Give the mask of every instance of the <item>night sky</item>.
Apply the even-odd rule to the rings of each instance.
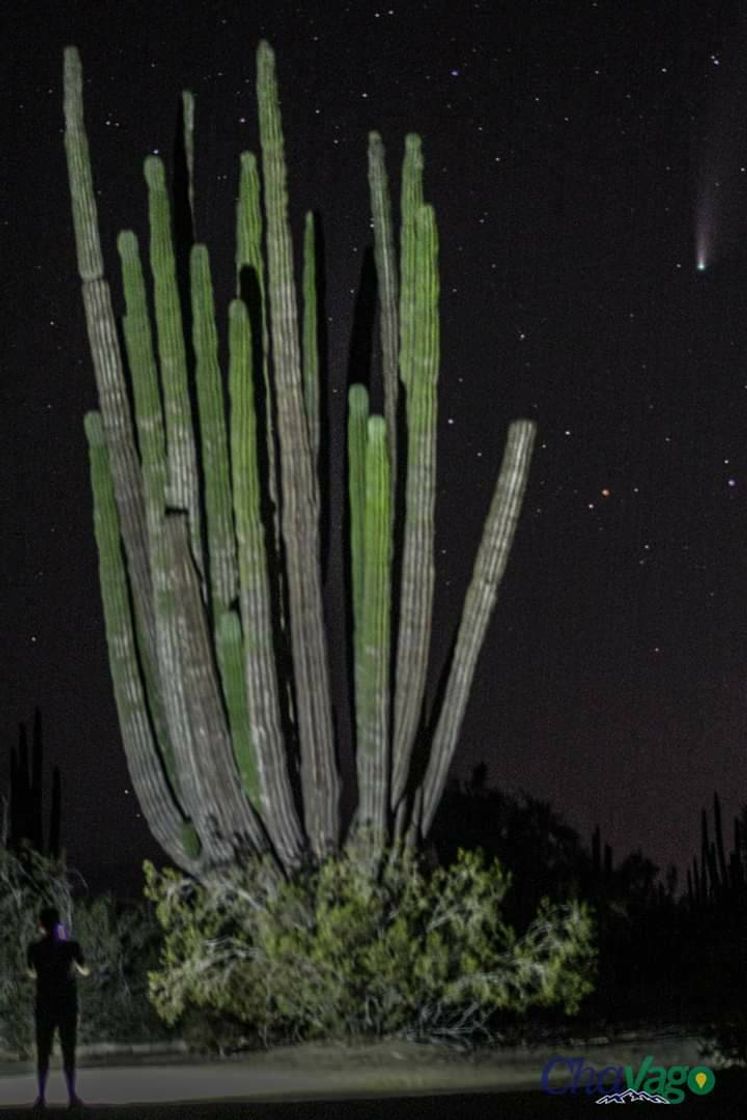
[[[269,2],[97,2],[16,4],[2,31],[2,268],[0,678],[1,788],[18,722],[42,707],[47,759],[63,769],[63,837],[71,859],[97,886],[122,882],[157,852],[130,791],[108,672],[82,415],[97,405],[76,268],[62,136],[62,49],[72,42],[82,51],[88,128],[108,274],[121,312],[115,239],[121,227],[145,233],[146,201],[141,159],[156,150],[171,161],[180,89],[191,88],[197,97],[197,229],[211,249],[217,304],[224,315],[233,286],[233,216],[240,150],[257,148],[254,49],[262,36],[277,52],[297,253],[305,208],[320,212],[325,236],[334,545],[327,598],[335,672],[341,676],[340,517],[343,428],[352,314],[370,232],[366,164],[367,132],[382,132],[396,199],[405,133],[417,130],[424,137],[426,199],[434,204],[440,231],[442,350],[440,382],[435,614],[432,686],[453,635],[511,418],[532,415],[539,423],[538,443],[520,530],[479,667],[454,770],[464,777],[483,758],[492,784],[547,799],[586,837],[597,822],[619,857],[638,845],[658,863],[686,863],[699,842],[699,808],[719,790],[728,820],[747,795],[747,41],[738,3],[502,2]]]

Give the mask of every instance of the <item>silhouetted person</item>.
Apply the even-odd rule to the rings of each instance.
[[[78,1009],[75,970],[86,977],[91,971],[86,965],[80,945],[76,940],[68,940],[58,912],[54,907],[45,907],[39,915],[39,932],[43,935],[43,939],[29,945],[27,952],[27,974],[37,980],[35,1011],[38,1081],[38,1097],[34,1107],[42,1110],[45,1106],[45,1092],[55,1029],[59,1029],[65,1079],[71,1108],[82,1105],[75,1091],[75,1055]]]

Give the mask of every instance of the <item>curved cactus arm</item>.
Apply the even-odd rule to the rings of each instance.
[[[172,508],[188,510],[192,548],[199,570],[204,574],[204,562],[202,546],[199,484],[191,402],[189,393],[186,352],[171,226],[171,212],[163,163],[158,156],[149,156],[144,163],[144,173],[148,191],[150,242],[149,254],[152,277],[158,353],[163,394],[168,462],[167,504]]]
[[[515,533],[528,476],[536,430],[534,421],[520,420],[510,424],[504,456],[474,566],[472,578],[466,596],[451,666],[423,783],[422,836],[428,835],[444,787],[462,723],[478,657],[495,604]]]
[[[303,272],[303,372],[304,400],[309,432],[313,469],[317,470],[320,437],[319,388],[318,317],[316,273],[315,221],[313,213],[309,211],[305,217]]]
[[[99,573],[110,665],[119,720],[128,767],[135,792],[151,831],[166,853],[185,871],[196,873],[200,868],[196,850],[189,856],[181,841],[185,819],[175,797],[156,747],[147,715],[147,704],[137,663],[137,656],[128,595],[127,578],[120,545],[119,522],[101,416],[95,411],[85,416],[85,428],[89,446],[91,480],[94,499],[94,524],[99,556]]]
[[[434,562],[436,474],[437,401],[436,389],[439,369],[439,349],[437,231],[432,206],[421,206],[416,218],[416,285],[409,374],[406,385],[408,441],[405,516],[397,660],[393,755],[392,803],[394,810],[405,792],[412,752],[421,714],[427,676],[435,576]]]
[[[144,279],[140,259],[137,239],[132,231],[123,231],[119,236],[117,244],[122,266],[123,287],[127,309],[123,324],[125,341],[132,381],[136,421],[140,444],[151,572],[153,578],[154,554],[163,525],[167,471],[164,433],[156,363],[153,350]],[[174,789],[179,793],[179,781],[164,708],[160,675],[158,680],[148,684],[148,693],[156,736]]]
[[[214,844],[230,861],[243,852],[267,850],[267,843],[263,827],[243,791],[227,727],[220,688],[213,662],[212,642],[202,601],[198,577],[191,554],[186,514],[171,513],[166,516],[166,534],[175,596],[179,654],[182,667],[186,713],[192,733],[193,764],[199,785],[200,817],[196,822],[201,838],[207,833]]]
[[[194,348],[196,357],[196,383],[201,437],[208,547],[210,559],[210,585],[213,616],[216,623],[221,614],[230,608],[238,593],[235,534],[233,525],[231,488],[222,378],[218,360],[218,344],[209,258],[206,246],[197,243],[191,249],[190,264]]]
[[[416,257],[417,236],[416,229],[416,216],[423,203],[423,168],[422,143],[419,134],[411,133],[406,136],[401,189],[400,274],[399,322],[400,338],[400,376],[404,385],[408,384],[414,353],[413,331],[414,333],[417,264]]]
[[[265,193],[270,311],[282,478],[282,529],[287,561],[291,638],[295,677],[301,758],[301,771],[306,829],[315,855],[322,856],[336,848],[339,829],[339,776],[337,772],[321,588],[318,479],[312,463],[304,405],[299,347],[297,303],[293,279],[293,257],[287,209],[286,173],[274,54],[268,43],[262,41],[257,54],[257,86]]]
[[[376,131],[369,133],[368,170],[374,233],[374,251],[377,274],[380,315],[380,334],[385,409],[390,455],[392,487],[396,486],[397,456],[396,436],[397,432],[398,367],[399,356],[397,263],[394,243],[391,205],[385,161],[385,150],[380,136]]]
[[[185,89],[182,94],[183,140],[188,180],[188,197],[193,231],[195,227],[194,182],[194,165],[195,161],[194,134],[195,112],[195,99],[193,93]]]
[[[364,595],[364,570],[365,548],[364,541],[366,494],[366,456],[369,401],[368,391],[363,385],[355,384],[350,387],[348,396],[348,489],[350,516],[350,562],[354,639],[354,664],[356,727],[358,723],[359,702],[360,644],[363,630]]]
[[[234,502],[239,553],[240,601],[244,633],[244,658],[249,734],[256,758],[262,816],[277,852],[286,868],[297,863],[305,845],[294,805],[281,726],[277,676],[274,655],[269,586],[263,524],[261,519],[259,473],[253,383],[251,332],[247,309],[241,300],[233,300],[229,310],[229,389],[231,401],[231,438]]]
[[[389,781],[389,678],[392,525],[391,518],[391,483],[387,447],[387,426],[384,417],[374,415],[368,419],[365,480],[366,493],[364,539],[365,558],[363,620],[360,648],[357,760],[359,799],[358,827],[367,830],[375,848],[382,846],[387,836]]]
[[[149,676],[155,677],[155,629],[152,605],[152,589],[148,558],[146,524],[141,476],[109,287],[105,280],[87,138],[84,124],[82,90],[82,68],[77,48],[67,47],[64,53],[64,89],[65,145],[71,194],[77,257],[89,341],[110,462],[135,609],[136,632]]]

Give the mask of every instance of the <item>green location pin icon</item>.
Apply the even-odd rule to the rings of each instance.
[[[712,1070],[707,1067],[692,1067],[689,1072],[687,1083],[690,1090],[697,1095],[705,1095],[711,1092],[715,1085],[715,1076]]]

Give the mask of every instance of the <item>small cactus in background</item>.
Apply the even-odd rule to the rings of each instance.
[[[185,336],[174,218],[162,160],[146,158],[153,320],[149,313],[146,275],[135,234],[125,230],[118,239],[126,308],[122,356],[99,236],[95,196],[83,116],[81,61],[75,48],[65,50],[65,135],[79,271],[100,409],[86,415],[102,595],[114,692],[133,786],[154,836],[177,865],[199,878],[252,852],[265,853],[283,871],[338,850],[341,844],[339,746],[335,738],[322,593],[319,354],[314,218],[306,215],[301,317],[296,293],[281,120],[273,50],[263,41],[256,55],[261,158],[241,154],[236,229],[236,295],[227,312],[228,372],[220,370],[218,341],[226,315],[215,307],[209,250],[199,242],[189,248],[190,339]],[[437,386],[439,370],[438,241],[434,210],[423,201],[423,158],[419,136],[407,136],[402,177],[400,251],[397,262],[383,142],[371,132],[368,155],[381,326],[383,416],[371,415],[366,386],[349,388],[348,438],[355,745],[359,801],[351,832],[376,853],[391,841],[423,839],[431,827],[458,740],[475,668],[513,540],[529,469],[536,426],[526,419],[512,423],[455,641],[443,701],[432,717],[433,737],[415,766],[423,737],[434,584]],[[194,98],[183,95],[184,153],[192,231],[194,227]],[[404,501],[401,566],[392,565],[398,494]],[[396,446],[400,382],[406,420],[405,446]],[[130,408],[126,370],[131,380],[134,420]]]
[[[700,859],[695,855],[687,872],[687,899],[692,907],[708,906],[714,903],[744,901],[747,897],[747,808],[735,817],[733,823],[733,845],[727,857],[724,841],[721,807],[718,795],[714,791],[713,808],[713,838],[711,838],[707,811],[705,807],[701,810],[701,846]]]
[[[44,809],[44,776],[41,713],[37,707],[34,717],[30,758],[26,724],[20,723],[18,748],[11,748],[10,773],[8,796],[3,798],[4,805],[2,835],[3,846],[18,853],[26,845],[41,854],[56,858],[60,855],[61,801],[61,778],[59,768],[53,767],[49,827],[45,838],[43,813]]]

